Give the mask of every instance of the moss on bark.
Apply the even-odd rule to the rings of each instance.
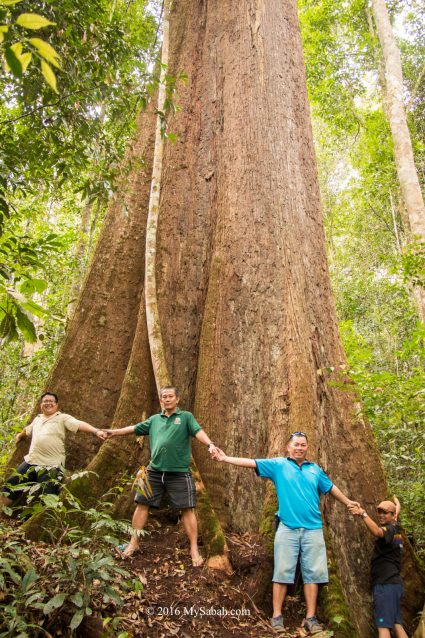
[[[345,598],[338,572],[337,566],[332,556],[331,541],[329,535],[325,529],[324,533],[328,552],[329,583],[320,590],[319,601],[319,606],[322,616],[326,618],[330,627],[334,632],[334,638],[359,638],[359,635],[351,619],[350,608]]]

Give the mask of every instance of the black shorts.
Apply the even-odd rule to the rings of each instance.
[[[24,494],[59,494],[63,477],[63,473],[60,467],[45,468],[23,462],[16,468],[14,472],[6,481],[1,491],[9,498],[14,501]]]
[[[373,596],[375,623],[377,628],[392,628],[396,624],[403,624],[400,608],[400,601],[403,594],[403,588],[401,584],[376,584],[373,588]]]
[[[162,472],[149,467],[148,466],[147,471],[148,478],[152,492],[152,496],[148,498],[140,492],[136,492],[135,503],[147,505],[152,507],[159,508],[165,492],[168,496],[172,507],[176,509],[183,509],[194,508],[196,504],[196,490],[193,478],[191,472]]]

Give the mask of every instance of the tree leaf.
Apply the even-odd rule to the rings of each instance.
[[[0,338],[5,340],[5,342],[13,341],[18,339],[18,333],[16,327],[16,321],[14,316],[10,314],[6,314],[0,323]]]
[[[41,68],[43,75],[50,86],[56,93],[58,93],[57,86],[56,78],[55,74],[49,64],[43,60],[41,62]]]
[[[22,77],[22,65],[19,59],[11,47],[7,47],[5,50],[6,66],[6,71],[10,71],[17,77]]]
[[[4,40],[4,34],[8,32],[8,25],[0,25],[0,42],[1,44]]]
[[[35,343],[37,340],[37,336],[34,324],[25,313],[21,309],[19,306],[16,306],[16,313],[17,325],[19,329],[24,337],[25,341],[29,343]]]
[[[21,588],[22,586],[22,591],[25,593],[30,586],[30,585],[36,581],[37,577],[36,570],[35,572],[34,568],[30,568],[26,573],[23,578]]]
[[[28,279],[23,282],[19,287],[20,292],[31,295],[35,292],[42,293],[47,287],[47,281],[41,279],[35,278],[31,278],[33,279]]]
[[[6,6],[10,6],[15,5],[18,3],[22,1],[23,0],[1,0],[1,4]]]
[[[61,594],[57,594],[52,598],[44,605],[43,612],[46,616],[47,615],[57,608],[62,606],[68,594],[64,593],[59,593]]]
[[[33,30],[37,30],[47,26],[57,24],[50,21],[42,16],[38,14],[30,13],[22,13],[16,20],[16,24],[25,28]]]
[[[17,42],[10,46],[11,49],[15,54],[18,59],[19,59],[22,53],[22,44],[21,42]]]
[[[22,65],[23,72],[25,72],[28,66],[31,61],[32,57],[32,53],[30,52],[26,52],[20,57],[20,61]]]
[[[83,597],[80,591],[70,596],[69,600],[73,603],[78,607],[81,608],[83,605]]]
[[[56,51],[49,43],[39,38],[30,38],[29,42],[36,47],[42,57],[43,57],[55,67],[60,68],[60,63],[59,65],[60,57]]]
[[[70,625],[70,629],[73,630],[77,628],[81,623],[85,615],[85,610],[84,608],[76,611],[71,620]]]

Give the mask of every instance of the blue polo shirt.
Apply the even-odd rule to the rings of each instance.
[[[321,493],[326,494],[332,488],[333,483],[322,469],[316,464],[305,460],[301,466],[289,458],[280,457],[269,459],[256,459],[256,472],[261,477],[271,479],[275,485],[278,501],[278,514],[281,521],[288,527],[293,528],[318,529],[322,528],[321,512],[319,506]]]

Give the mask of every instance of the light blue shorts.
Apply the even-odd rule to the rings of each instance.
[[[274,547],[274,567],[273,582],[285,584],[294,584],[297,562],[299,556],[304,584],[320,584],[328,582],[328,574],[326,550],[322,528],[311,530],[303,528],[291,529],[280,522],[275,536]]]

